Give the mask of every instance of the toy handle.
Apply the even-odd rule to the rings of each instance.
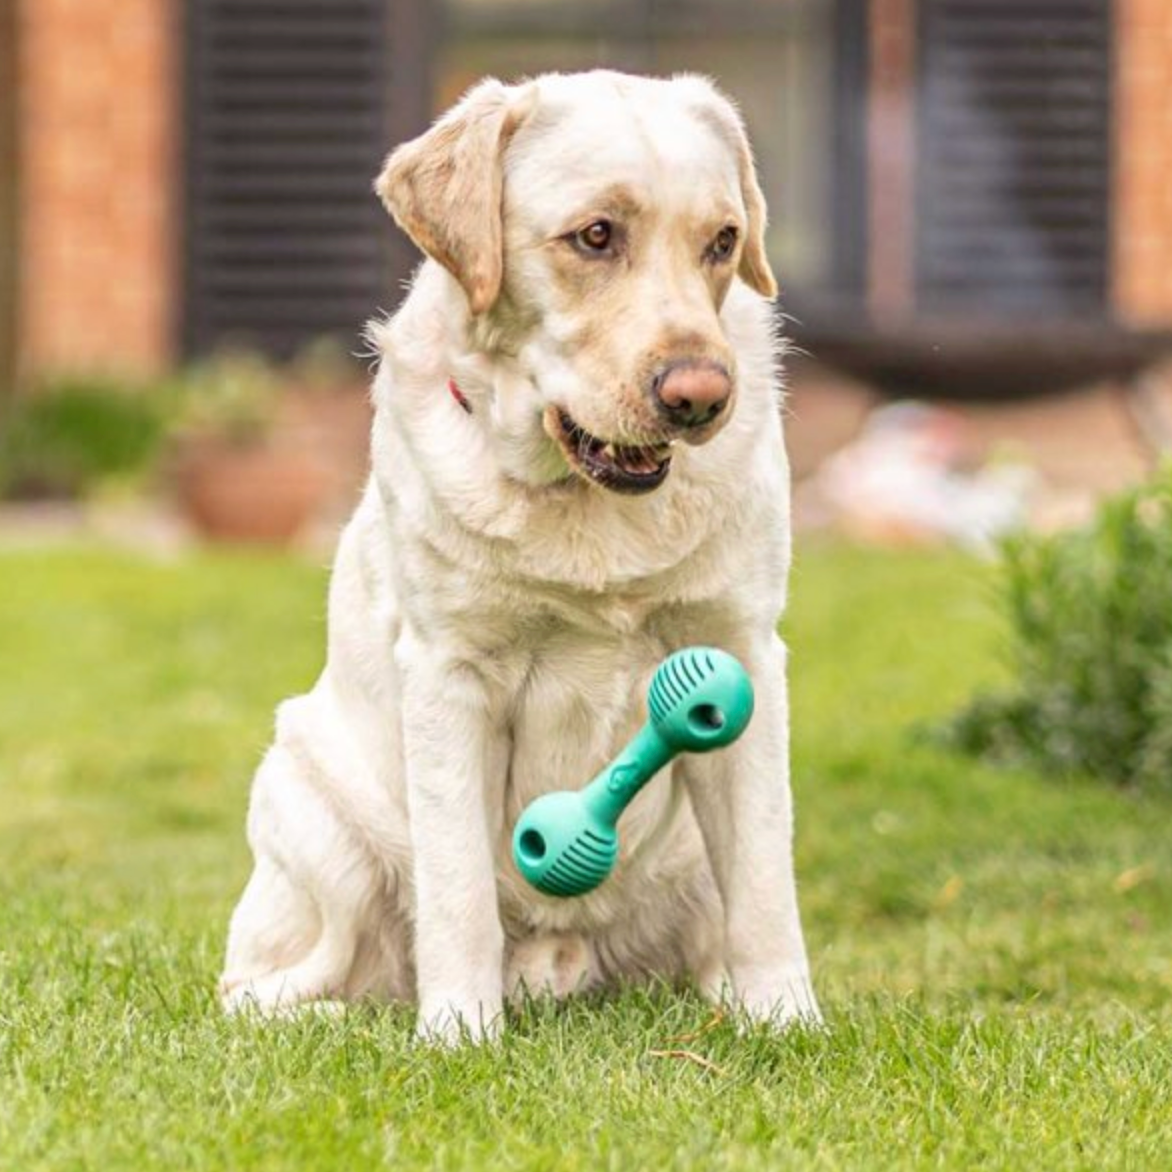
[[[607,826],[613,828],[626,807],[634,797],[653,776],[677,755],[678,750],[667,743],[650,723],[645,723],[635,736],[620,752],[582,791],[582,800],[591,813]]]
[[[612,831],[625,808],[645,784],[681,751],[707,752],[727,745],[740,736],[752,715],[754,699],[751,682],[742,665],[732,655],[714,648],[690,647],[674,653],[660,664],[647,691],[650,718],[617,756],[581,791],[584,805],[598,821]]]

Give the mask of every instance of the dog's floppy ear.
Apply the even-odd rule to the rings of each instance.
[[[397,223],[425,253],[448,269],[464,289],[473,314],[482,314],[496,302],[502,282],[502,214],[503,156],[509,141],[531,107],[531,87],[506,86],[491,78],[473,88],[425,134],[394,149],[374,185],[377,193]]]
[[[737,273],[750,287],[763,296],[773,300],[778,294],[778,286],[767,256],[765,237],[767,222],[766,204],[757,177],[753,158],[746,134],[738,124],[738,143],[741,189],[747,215],[746,237]]]
[[[772,299],[778,295],[778,287],[767,256],[765,237],[767,222],[766,203],[758,181],[752,152],[743,123],[733,103],[705,78],[686,74],[682,79],[697,87],[699,99],[697,112],[736,153],[742,198],[746,210],[747,226],[738,271],[742,280],[762,296]]]

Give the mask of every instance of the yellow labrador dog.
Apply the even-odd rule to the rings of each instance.
[[[280,706],[275,740],[255,778],[247,828],[256,866],[233,917],[221,990],[226,1007],[268,1011],[367,997],[418,1000],[420,1034],[445,1039],[494,1033],[506,998],[520,990],[558,994],[639,978],[688,979],[759,1020],[816,1019],[794,887],[784,648],[776,633],[789,564],[789,488],[779,409],[778,343],[768,302],[777,292],[764,249],[765,208],[744,131],[732,105],[698,76],[661,80],[598,72],[478,86],[425,135],[394,150],[375,186],[393,216],[427,256],[398,314],[372,330],[379,352],[371,482],[341,540],[330,588],[328,662],[313,690]],[[510,833],[522,807],[546,790],[582,786],[641,724],[646,683],[665,652],[690,643],[716,644],[739,656],[754,678],[758,710],[745,736],[728,751],[680,759],[641,794],[623,820],[623,852],[613,877],[588,896],[558,901],[527,887],[511,864]]]

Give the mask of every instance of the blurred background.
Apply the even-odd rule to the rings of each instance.
[[[801,523],[885,541],[957,540],[978,546],[1015,523],[1052,527],[1083,519],[1098,496],[1143,477],[1172,437],[1167,355],[1172,332],[1172,9],[1162,0],[180,0],[0,0],[0,491],[7,534],[92,526],[164,542],[206,537],[327,543],[364,473],[367,411],[361,325],[377,311],[393,310],[417,257],[371,196],[370,183],[390,145],[415,134],[477,78],[607,66],[641,72],[704,71],[737,99],[750,127],[772,216],[769,243],[791,340],[789,431]]]

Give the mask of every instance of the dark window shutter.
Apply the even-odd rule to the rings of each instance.
[[[1101,313],[1107,297],[1111,75],[1110,0],[920,0],[919,70],[921,79],[917,160],[916,279],[920,312],[965,310],[986,315],[1034,314],[1056,318]]]
[[[389,0],[192,0],[187,4],[185,329],[188,354],[201,354],[227,342],[240,342],[281,358],[315,337],[335,335],[353,349],[363,322],[395,293],[389,281],[387,245],[392,230],[371,190],[372,180],[391,142]]]

